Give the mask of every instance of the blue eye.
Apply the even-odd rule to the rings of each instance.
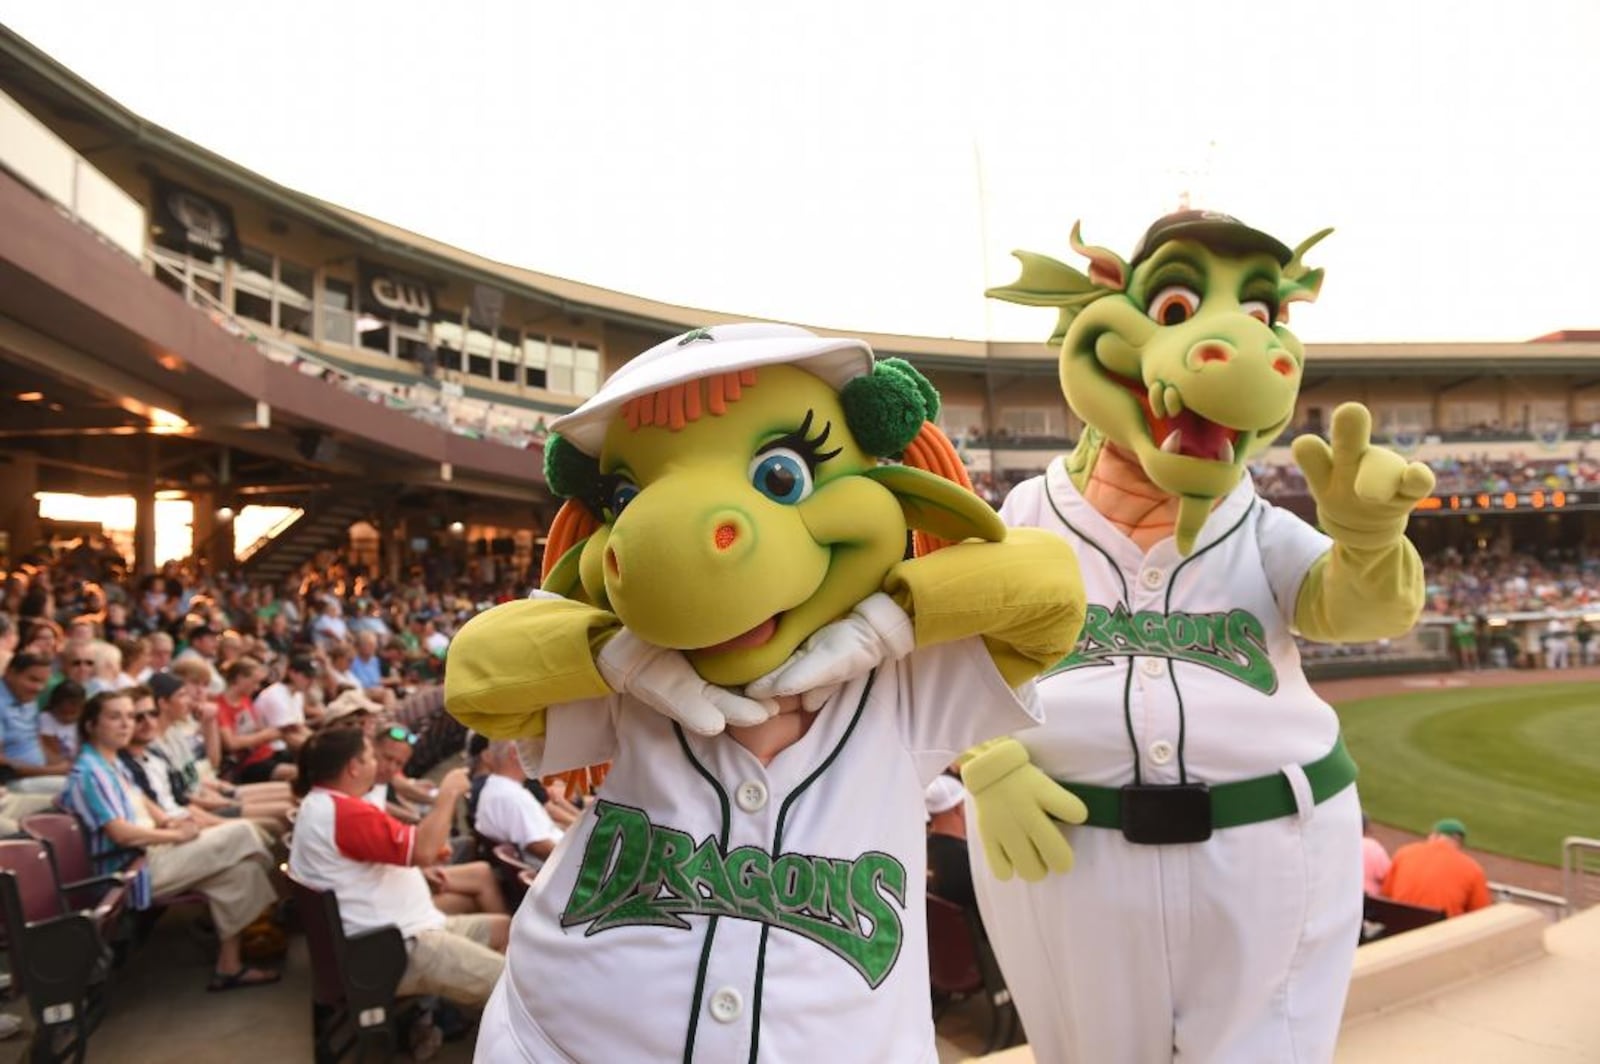
[[[628,481],[620,481],[613,490],[610,500],[610,507],[613,519],[620,514],[629,502],[639,494],[639,488],[634,484]]]
[[[799,454],[787,448],[777,448],[757,454],[751,463],[749,474],[752,485],[761,493],[774,501],[787,505],[798,503],[810,495],[814,488],[811,468]]]

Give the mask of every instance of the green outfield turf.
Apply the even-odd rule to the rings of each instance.
[[[1455,816],[1467,822],[1470,847],[1546,864],[1560,864],[1560,841],[1569,834],[1600,838],[1600,685],[1589,683],[1433,690],[1347,702],[1337,706],[1348,746],[1360,766],[1359,786],[1365,811],[1374,821],[1422,833],[1441,816]]]

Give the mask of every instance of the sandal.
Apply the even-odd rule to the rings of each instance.
[[[256,968],[248,965],[242,967],[236,972],[229,974],[214,971],[207,988],[208,992],[223,992],[239,989],[270,985],[280,982],[282,973],[276,970]]]

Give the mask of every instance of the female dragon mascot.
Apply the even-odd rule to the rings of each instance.
[[[506,972],[483,1017],[477,1059],[548,1061],[936,1061],[927,987],[923,787],[971,744],[1032,725],[1038,716],[1030,681],[1072,648],[1082,619],[1082,590],[1071,548],[1047,532],[1005,529],[992,509],[953,480],[965,480],[951,446],[931,423],[938,401],[929,383],[901,360],[875,360],[866,344],[779,325],[735,324],[695,330],[657,346],[621,368],[584,406],[554,423],[545,458],[551,490],[567,499],[545,551],[547,594],[494,608],[465,625],[452,645],[446,683],[449,711],[480,733],[517,740],[529,767],[542,775],[610,761],[596,800],[546,864],[514,922]],[[907,560],[909,529],[925,549],[947,544]]]
[[[1360,817],[1354,775],[1333,710],[1315,695],[1301,669],[1294,635],[1330,642],[1370,640],[1407,632],[1423,606],[1422,565],[1404,533],[1410,511],[1433,488],[1430,470],[1370,444],[1370,414],[1357,403],[1338,408],[1328,441],[1302,436],[1292,446],[1316,505],[1321,532],[1258,497],[1244,467],[1290,425],[1303,370],[1303,347],[1285,325],[1291,302],[1315,299],[1323,276],[1301,261],[1326,230],[1294,249],[1225,215],[1188,210],[1156,221],[1130,260],[1071,239],[1090,264],[1087,275],[1045,257],[1021,252],[1022,278],[989,294],[1014,302],[1059,307],[1060,380],[1068,403],[1087,425],[1076,450],[1012,491],[1000,512],[1009,525],[1048,529],[1075,546],[1088,596],[1081,642],[1040,681],[1046,724],[984,748],[964,769],[976,806],[975,879],[983,915],[1039,1062],[1326,1061],[1332,1057],[1361,919]]]

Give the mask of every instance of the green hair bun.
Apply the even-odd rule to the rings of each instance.
[[[600,479],[598,460],[582,451],[558,434],[550,434],[544,442],[544,475],[552,493],[561,498],[588,501],[594,494]]]
[[[840,397],[850,431],[864,450],[877,457],[899,457],[919,432],[923,423],[937,416],[939,405],[937,392],[926,378],[906,361],[896,358],[886,358],[875,362],[872,374],[850,380],[841,391]]]

